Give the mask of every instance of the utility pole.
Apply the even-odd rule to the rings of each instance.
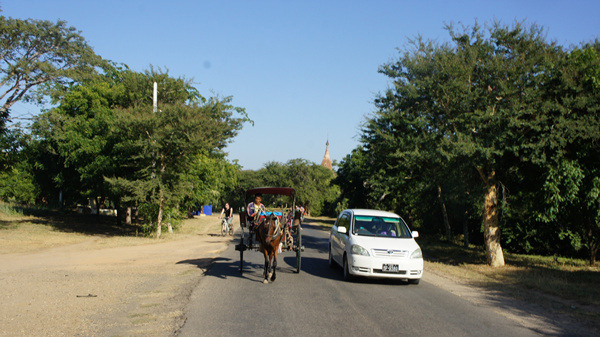
[[[157,111],[157,82],[153,82],[153,112],[156,113]]]
[[[161,190],[160,195],[160,203],[158,216],[157,223],[157,229],[156,238],[160,237],[161,233],[162,222],[163,216],[164,201],[164,197]],[[157,83],[153,81],[153,112],[157,114]],[[167,227],[169,233],[173,233],[173,229],[170,220],[170,216],[168,219]],[[153,168],[152,177],[155,178],[156,163],[156,159],[153,162]]]

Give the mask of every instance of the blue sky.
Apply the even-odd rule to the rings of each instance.
[[[192,78],[203,95],[233,96],[235,105],[244,107],[256,125],[246,126],[227,148],[230,160],[237,159],[245,169],[257,169],[269,161],[283,162],[297,157],[320,163],[329,138],[331,158],[339,161],[357,146],[360,124],[374,109],[372,102],[376,94],[386,89],[389,81],[377,71],[379,66],[394,59],[399,49],[407,46],[407,39],[418,35],[443,42],[449,37],[443,29],[444,23],[484,23],[497,19],[508,24],[520,19],[547,27],[548,38],[567,46],[600,38],[600,1],[309,1],[127,1],[64,1],[0,0],[3,16],[52,20],[62,19],[78,29],[97,53],[107,59],[127,64],[134,70],[142,71],[152,65],[168,69],[171,75]],[[35,107],[20,105],[14,108],[14,115],[25,115],[37,112]],[[264,150],[256,154],[256,147]]]

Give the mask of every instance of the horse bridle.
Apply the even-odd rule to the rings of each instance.
[[[271,235],[268,234],[268,230],[267,229],[267,234],[265,238],[265,239],[270,238],[276,237],[280,235],[281,229],[281,222],[280,222],[278,217],[276,216],[272,216],[275,220],[275,229]],[[270,229],[271,227],[270,223],[269,226],[266,228]],[[265,218],[265,222],[267,222],[267,218]]]

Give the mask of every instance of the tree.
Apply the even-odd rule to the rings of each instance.
[[[30,166],[27,159],[27,154],[26,147],[29,140],[29,136],[25,134],[18,127],[7,129],[6,133],[0,133],[0,200],[15,202],[23,204],[34,204],[38,191],[34,184]]]
[[[385,162],[408,159],[406,167],[420,163],[417,168],[441,166],[442,170],[463,162],[477,172],[483,192],[483,213],[484,235],[488,263],[495,267],[504,265],[500,236],[499,188],[502,189],[504,178],[511,175],[511,158],[537,163],[545,162],[549,129],[554,105],[545,99],[545,88],[553,79],[555,66],[564,54],[560,47],[545,41],[542,29],[536,26],[527,27],[519,23],[509,27],[496,22],[486,32],[478,25],[460,30],[447,26],[452,42],[440,45],[420,39],[414,40],[412,49],[402,52],[398,60],[382,66],[380,71],[394,81],[394,86],[375,100],[378,110],[363,132],[367,147],[381,139],[398,147],[394,157]],[[419,179],[436,178],[429,173]],[[378,159],[390,153],[376,153]],[[391,177],[399,178],[397,171]]]
[[[54,84],[59,85],[66,85],[74,80],[87,77],[95,73],[95,67],[103,64],[102,59],[94,53],[92,49],[76,29],[68,26],[64,21],[53,22],[32,19],[24,20],[8,18],[0,15],[0,58],[3,62],[0,66],[0,103],[0,133],[4,130],[10,109],[18,100],[31,101],[36,99],[36,94],[42,93],[37,88]]]
[[[120,195],[115,188],[107,188],[104,178],[114,176],[116,171],[122,170],[122,162],[130,159],[113,153],[113,148],[120,139],[112,137],[110,128],[116,116],[116,110],[142,105],[149,106],[152,102],[152,83],[157,82],[159,89],[159,101],[168,104],[190,102],[201,102],[205,100],[192,85],[190,80],[183,78],[173,78],[168,73],[153,69],[140,73],[134,72],[125,67],[110,66],[104,69],[105,73],[85,80],[68,88],[58,88],[51,93],[52,100],[57,106],[39,116],[33,126],[33,133],[36,137],[38,155],[36,160],[39,181],[42,185],[49,175],[54,178],[53,187],[43,189],[55,195],[61,190],[68,203],[81,202],[89,198],[100,200],[102,197],[109,196],[115,201],[119,214],[122,204]],[[53,158],[50,163],[44,158]],[[56,166],[55,162],[62,163]]]
[[[117,115],[112,126],[115,139],[120,139],[114,146],[114,153],[131,159],[122,165],[131,173],[125,176],[116,173],[113,177],[107,177],[108,183],[123,190],[128,190],[128,194],[139,203],[148,203],[156,212],[156,238],[160,237],[164,211],[180,204],[189,192],[189,179],[185,178],[186,173],[191,171],[201,156],[221,151],[231,137],[235,136],[245,120],[244,110],[230,105],[231,97],[222,99],[212,98],[205,103],[175,104],[161,105],[155,114],[149,106],[142,106],[120,110]],[[233,116],[236,112],[244,116],[240,118]]]
[[[367,183],[371,167],[367,161],[367,153],[362,147],[358,147],[345,157],[342,160],[333,183],[340,187],[340,195],[343,199],[339,201],[338,213],[347,208],[366,207],[369,200],[368,195],[368,187]]]
[[[21,129],[18,127],[6,130],[4,133],[0,133],[0,173],[8,170],[20,160],[22,148],[26,145],[27,142],[26,135],[22,133]]]
[[[326,212],[326,206],[336,200],[339,194],[339,188],[331,183],[335,174],[330,170],[322,166],[303,159],[291,159],[286,163],[270,162],[265,165],[260,174],[264,181],[264,186],[281,186],[294,188],[296,192],[296,200],[297,204],[303,205],[309,214],[318,216]]]
[[[540,192],[543,206],[537,213],[538,219],[547,224],[558,224],[559,234],[562,239],[568,240],[575,250],[585,247],[588,251],[590,264],[595,264],[600,247],[600,170],[598,164],[600,158],[600,43],[597,41],[572,50],[564,61],[557,79],[558,85],[556,94],[559,98],[560,105],[554,112],[557,117],[548,138],[552,145],[547,152],[550,158],[544,174],[546,179]]]
[[[239,180],[240,168],[236,162],[230,163],[222,154],[216,153],[212,155],[202,154],[192,164],[190,171],[184,173],[183,180],[189,185],[189,192],[185,197],[182,205],[186,210],[190,211],[198,205],[216,204],[218,202],[225,203],[230,195],[234,193]],[[233,203],[229,201],[232,206],[233,208]]]

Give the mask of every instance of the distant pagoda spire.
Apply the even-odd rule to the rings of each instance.
[[[327,139],[326,145],[326,149],[324,157],[322,161],[321,166],[328,168],[328,169],[333,171],[332,163],[329,152],[329,142]]]

